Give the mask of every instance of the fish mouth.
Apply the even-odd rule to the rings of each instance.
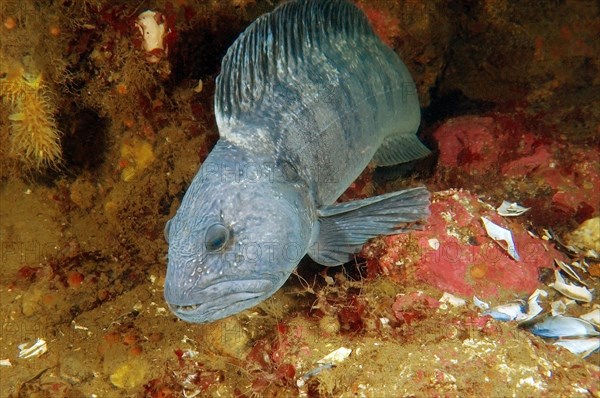
[[[176,316],[185,321],[195,323],[205,323],[210,322],[230,316],[253,306],[259,303],[270,295],[274,283],[264,280],[248,280],[244,281],[235,281],[221,282],[210,286],[201,290],[194,291],[190,294],[198,298],[198,302],[186,304],[178,304],[167,301],[171,310]],[[217,294],[221,290],[228,292],[224,294]],[[235,291],[231,288],[235,286]]]

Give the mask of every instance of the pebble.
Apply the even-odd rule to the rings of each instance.
[[[79,384],[85,382],[89,380],[93,377],[93,373],[85,363],[78,358],[73,356],[68,356],[61,359],[60,372],[60,377],[65,380],[71,384]]]

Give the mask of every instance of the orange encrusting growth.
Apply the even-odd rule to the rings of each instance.
[[[11,106],[11,113],[8,118],[11,122],[10,149],[11,155],[20,159],[26,168],[40,170],[50,167],[55,167],[62,161],[62,150],[60,144],[60,133],[57,128],[54,116],[56,110],[49,98],[49,91],[41,76],[29,76],[20,68],[9,73],[7,77],[0,79],[0,95],[3,103]]]

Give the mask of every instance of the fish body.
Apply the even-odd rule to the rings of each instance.
[[[427,155],[429,151],[415,136],[420,120],[420,110],[414,82],[401,59],[374,34],[364,14],[352,4],[341,0],[307,0],[286,3],[258,19],[246,29],[229,49],[223,60],[215,95],[215,112],[220,138],[193,180],[174,218],[168,222],[165,232],[169,245],[165,298],[175,315],[187,321],[201,323],[223,318],[255,305],[273,294],[285,281],[306,253],[321,264],[332,266],[347,262],[367,240],[378,235],[400,233],[428,216],[429,194],[425,188],[419,187],[352,202],[333,204],[371,160],[383,166],[401,163]]]

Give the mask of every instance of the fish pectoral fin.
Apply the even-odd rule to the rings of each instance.
[[[354,201],[327,206],[319,209],[319,235],[308,251],[309,256],[315,261],[326,266],[334,266],[342,264],[351,260],[353,255],[359,252],[365,242],[370,239],[379,235],[392,235],[420,228],[418,222],[426,219],[429,215],[429,193],[425,187],[417,187],[361,200]]]
[[[373,160],[377,166],[390,166],[403,163],[421,158],[428,155],[431,151],[418,139],[416,135],[413,134],[409,135],[394,135],[386,137],[380,147],[374,155]]]

